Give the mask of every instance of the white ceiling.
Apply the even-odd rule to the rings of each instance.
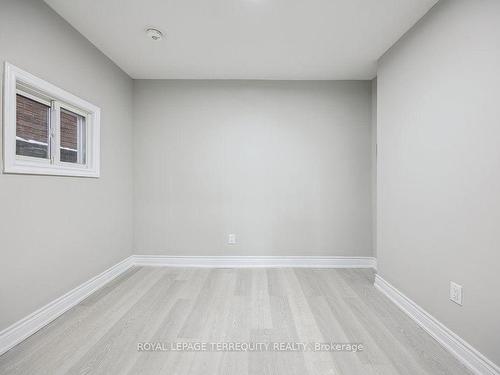
[[[220,79],[370,79],[375,76],[377,59],[437,2],[437,0],[70,0],[44,0],[57,12],[133,78]],[[166,38],[156,42],[146,38],[144,30],[149,25],[164,31]]]

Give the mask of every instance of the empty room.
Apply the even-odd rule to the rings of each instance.
[[[500,0],[0,0],[1,173],[0,177],[0,374],[355,375],[500,375]]]

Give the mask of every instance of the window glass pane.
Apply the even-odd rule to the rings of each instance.
[[[65,109],[61,109],[60,116],[60,160],[63,162],[86,164],[86,128],[85,117]]]
[[[16,155],[27,156],[41,158],[49,158],[49,131],[50,107],[18,94],[16,96]]]

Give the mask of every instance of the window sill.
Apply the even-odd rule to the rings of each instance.
[[[4,167],[4,174],[18,174],[41,175],[63,176],[84,177],[89,177],[96,178],[100,177],[99,171],[92,170],[84,167],[74,167],[58,166],[56,167],[50,164],[46,165],[37,165],[20,163]]]

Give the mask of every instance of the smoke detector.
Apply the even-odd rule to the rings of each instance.
[[[163,38],[163,33],[157,29],[153,28],[147,28],[145,31],[147,36],[151,39],[155,41],[160,40]]]

